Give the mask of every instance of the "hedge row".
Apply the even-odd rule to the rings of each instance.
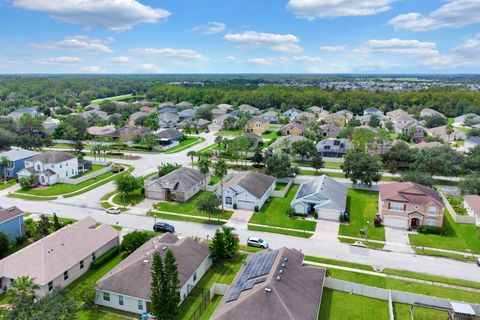
[[[119,254],[120,250],[120,246],[115,246],[110,249],[102,255],[93,261],[90,265],[90,269],[93,270],[97,270],[103,266]]]

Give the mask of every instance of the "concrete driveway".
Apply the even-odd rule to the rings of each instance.
[[[326,220],[322,220],[318,219],[317,222],[316,229],[314,235],[310,238],[314,239],[334,242],[338,242],[338,235],[340,223],[335,221]]]
[[[228,223],[227,225],[236,229],[242,229],[247,230],[248,228],[248,223],[251,217],[254,213],[253,211],[244,210],[236,209],[230,218]]]
[[[408,231],[406,230],[389,227],[385,227],[385,233],[387,245],[383,248],[386,250],[409,253],[414,253],[414,250],[411,248],[408,235]]]

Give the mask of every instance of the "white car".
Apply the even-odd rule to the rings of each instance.
[[[254,237],[249,237],[247,240],[247,246],[257,247],[265,249],[269,246],[267,241],[260,238]]]
[[[120,214],[120,208],[118,207],[111,207],[107,209],[106,208],[106,212],[109,214]]]

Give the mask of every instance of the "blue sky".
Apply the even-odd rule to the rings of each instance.
[[[215,0],[0,0],[0,24],[1,30],[0,73],[292,73],[480,73],[480,0],[472,0]]]

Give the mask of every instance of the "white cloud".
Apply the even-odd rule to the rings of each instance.
[[[84,63],[84,60],[78,57],[70,56],[58,56],[60,57],[43,58],[36,60],[32,61],[33,63],[38,64],[43,64],[47,65],[51,64],[72,65],[76,65]]]
[[[235,56],[229,55],[230,56],[226,56],[225,59],[225,60],[232,61],[237,61],[237,58]]]
[[[323,51],[332,53],[344,51],[347,47],[347,45],[341,45],[339,46],[324,46],[320,47],[320,50]]]
[[[157,66],[153,64],[145,63],[141,64],[138,64],[134,66],[133,70],[134,72],[153,73],[157,73],[161,72],[160,68]]]
[[[367,41],[363,46],[354,51],[357,53],[361,53],[365,54],[374,53],[402,54],[413,55],[428,56],[437,55],[438,53],[435,42],[422,42],[418,40],[413,39],[409,40],[405,40],[396,38],[384,40],[378,40],[376,39]]]
[[[320,62],[324,60],[320,57],[316,56],[309,56],[303,55],[301,56],[295,56],[294,55],[293,60],[303,62],[313,63],[314,62]]]
[[[134,0],[43,0],[12,0],[13,5],[20,8],[47,13],[53,18],[68,23],[84,25],[88,27],[95,27],[117,31],[125,31],[131,29],[134,25],[142,23],[155,23],[171,15],[167,10],[159,8],[154,8],[142,4],[138,1]]]
[[[287,9],[291,11],[299,18],[305,18],[311,20],[318,18],[333,18],[343,16],[361,16],[378,14],[387,11],[391,8],[390,5],[395,0],[288,0]]]
[[[427,66],[435,69],[450,68],[461,66],[469,65],[473,65],[480,66],[480,33],[473,38],[467,40],[459,46],[456,47],[447,53],[439,54],[436,56],[424,60],[423,64]]]
[[[270,49],[275,51],[286,52],[299,52],[303,49],[298,45],[299,39],[295,35],[289,34],[281,34],[261,33],[254,31],[246,31],[246,32],[235,34],[227,34],[222,38],[229,42],[235,43],[240,46],[251,47],[266,47]]]
[[[104,71],[104,69],[102,67],[98,66],[85,66],[87,67],[80,68],[80,72],[89,73],[103,73]]]
[[[266,57],[264,58],[253,58],[246,60],[246,63],[260,65],[274,65],[278,63],[283,63],[288,61],[288,58],[284,57]]]
[[[37,48],[49,50],[67,50],[76,51],[93,52],[108,53],[112,51],[108,46],[109,43],[113,42],[113,38],[107,38],[104,40],[100,39],[96,39],[85,36],[69,36],[59,41],[52,42],[38,43],[32,43],[31,46]]]
[[[480,23],[480,0],[448,0],[444,5],[427,15],[423,15],[417,12],[402,14],[390,20],[389,24],[393,26],[397,30],[423,31],[428,30],[433,30],[443,28],[459,28],[471,24]]]
[[[118,64],[124,64],[131,63],[133,62],[130,57],[126,56],[118,56],[113,58],[112,57],[111,61]]]
[[[202,61],[207,60],[207,58],[201,54],[194,50],[188,49],[159,48],[140,48],[131,50],[133,53],[145,56],[154,57],[168,58],[177,59],[186,59]]]
[[[226,27],[224,23],[216,22],[212,21],[214,22],[208,22],[208,26],[198,26],[192,29],[192,31],[197,32],[201,34],[207,35],[214,34],[222,32],[226,29]]]
[[[344,62],[333,62],[333,63],[323,66],[310,66],[306,68],[306,71],[310,73],[348,73],[353,71],[353,69],[348,65]]]

